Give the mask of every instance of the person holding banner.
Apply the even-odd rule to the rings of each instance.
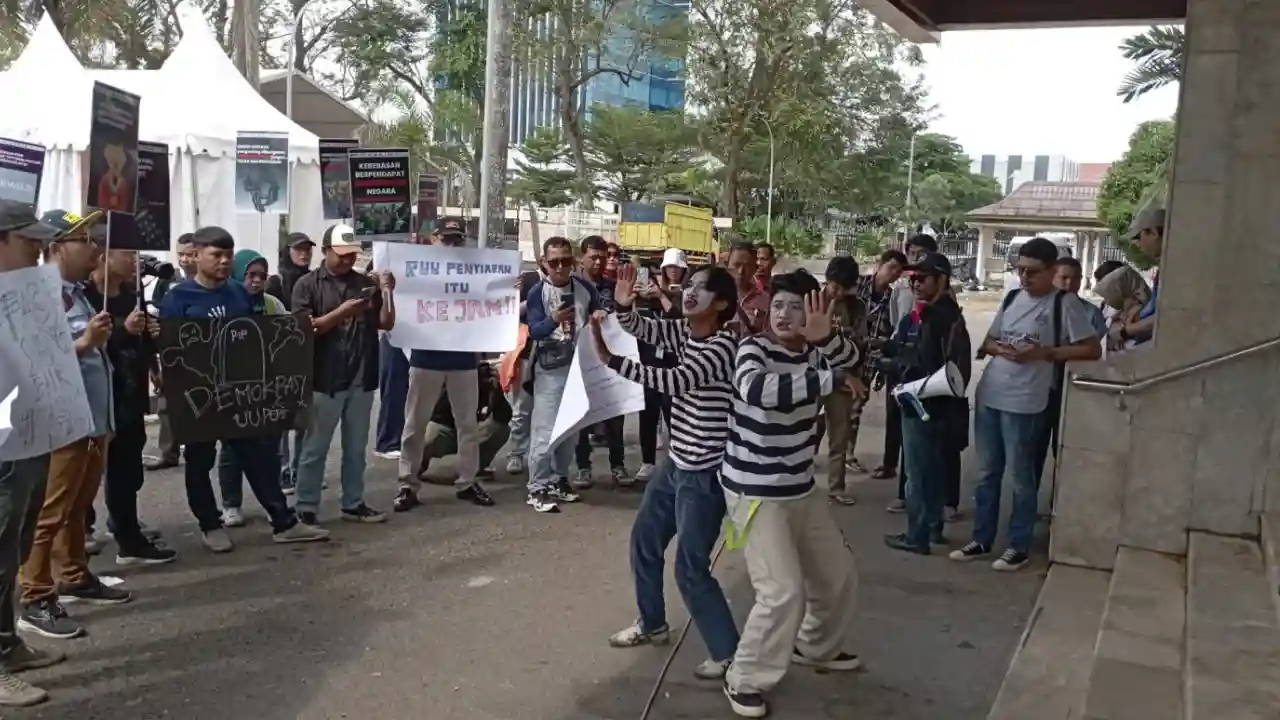
[[[580,277],[595,287],[601,308],[606,312],[614,312],[614,281],[605,275],[608,244],[601,236],[591,235],[580,241]],[[623,443],[625,416],[617,416],[603,422],[612,478],[615,484],[626,488],[635,484],[635,480],[627,471],[625,464],[625,451]],[[575,448],[575,459],[578,471],[570,483],[574,489],[590,489],[594,484],[592,477],[592,428],[583,428],[579,433]]]
[[[114,429],[113,391],[110,364],[105,347],[113,329],[111,314],[93,310],[82,289],[99,262],[105,238],[102,213],[95,211],[84,217],[57,209],[45,214],[42,221],[58,229],[59,234],[46,249],[46,261],[56,266],[61,274],[64,311],[75,341],[75,349],[94,421],[92,433],[51,453],[45,498],[36,527],[31,553],[20,571],[22,610],[19,626],[52,638],[73,638],[84,634],[83,626],[68,617],[60,602],[60,596],[101,604],[116,604],[130,601],[131,593],[104,585],[89,569],[86,543],[88,511],[94,501],[104,472],[108,441]],[[53,573],[55,557],[60,565],[56,581]]]
[[[894,364],[900,384],[931,377],[941,371],[945,374],[939,384],[946,387],[948,365],[954,365],[965,385],[950,388],[952,393],[918,400],[930,417],[922,418],[911,402],[899,402],[906,475],[905,500],[908,521],[906,533],[887,535],[884,540],[889,548],[925,555],[931,554],[931,545],[945,545],[943,507],[959,498],[948,500],[948,475],[953,468],[957,473],[960,453],[969,443],[969,407],[963,391],[971,375],[971,345],[961,308],[949,291],[952,271],[950,261],[941,253],[930,253],[906,268],[918,307],[903,316],[893,337],[882,350],[886,362]]]
[[[825,497],[815,492],[814,463],[822,398],[843,382],[859,357],[856,346],[833,328],[832,309],[812,275],[798,271],[771,278],[766,332],[741,341],[736,360],[732,422],[721,475],[730,523],[728,545],[742,547],[756,600],[743,629],[735,657],[725,677],[724,692],[733,711],[741,717],[766,717],[769,708],[763,696],[783,678],[790,661],[834,671],[851,671],[861,666],[858,657],[842,650],[854,620],[857,581],[853,558],[830,514]]]
[[[164,398],[159,396],[157,406],[160,427],[158,445],[161,452],[160,456],[145,464],[145,469],[150,472],[158,471],[178,466],[180,462],[181,447],[174,441],[170,427],[169,417]],[[192,233],[185,233],[178,238],[176,245],[177,263],[183,277],[157,281],[153,290],[151,303],[158,308],[169,289],[176,284],[195,276],[195,250],[191,244]],[[159,392],[159,373],[152,378],[152,386]]]
[[[494,500],[476,478],[480,466],[480,441],[477,418],[480,396],[477,375],[480,362],[477,353],[424,350],[412,350],[409,360],[408,392],[399,466],[400,489],[394,505],[396,512],[407,511],[421,504],[416,493],[420,486],[419,471],[424,455],[428,427],[442,391],[447,393],[454,423],[458,459],[455,492],[456,498],[481,506],[494,506]],[[465,240],[461,222],[446,218],[438,232],[433,235],[433,244],[458,248],[463,246]]]
[[[296,507],[305,524],[317,525],[327,457],[337,426],[342,424],[341,503],[343,520],[364,523],[385,523],[387,514],[369,507],[364,500],[366,462],[374,393],[378,386],[379,330],[390,330],[395,323],[394,276],[385,270],[376,278],[354,272],[354,265],[362,247],[349,226],[338,224],[326,229],[322,241],[324,258],[320,267],[299,279],[293,289],[292,310],[310,312],[315,333],[313,395],[310,421],[300,453]]]
[[[48,698],[48,692],[10,674],[50,666],[66,660],[65,653],[38,650],[27,644],[16,632],[15,586],[22,561],[31,551],[37,518],[43,506],[51,453],[45,452],[28,457],[10,454],[0,441],[0,538],[0,683],[0,705],[23,706],[38,704]],[[56,238],[60,231],[36,218],[29,204],[0,199],[0,274],[37,267],[44,244]],[[17,318],[0,315],[0,325],[13,323]],[[57,306],[43,308],[47,313],[58,313]],[[10,336],[17,326],[9,326],[4,334]]]
[[[195,249],[196,277],[172,288],[161,303],[160,316],[162,320],[173,318],[232,318],[262,314],[265,302],[253,298],[241,283],[230,282],[235,241],[224,228],[209,226],[193,233],[192,245]],[[296,543],[328,540],[329,531],[300,522],[297,513],[289,506],[279,483],[280,464],[278,435],[242,437],[218,441],[232,447],[253,493],[271,520],[274,541],[278,543]],[[200,527],[203,544],[213,553],[227,553],[235,547],[225,528],[211,482],[211,474],[216,462],[217,442],[188,443],[185,448],[185,479],[188,504]]]
[[[711,554],[722,524],[726,504],[717,477],[729,434],[734,362],[738,344],[736,333],[725,326],[736,316],[738,301],[735,279],[723,268],[710,268],[695,273],[679,301],[685,319],[651,319],[634,313],[636,267],[620,266],[615,294],[621,326],[639,340],[660,349],[677,362],[673,367],[653,367],[611,354],[603,339],[598,318],[593,318],[595,349],[601,360],[620,375],[672,398],[670,452],[650,478],[631,532],[630,553],[639,617],[634,624],[609,637],[613,647],[629,647],[666,642],[669,638],[663,595],[664,555],[672,536],[678,537],[675,578],[681,594],[711,656],[694,673],[702,679],[722,678],[738,644],[738,631],[721,587],[711,572]]]
[[[528,490],[527,503],[539,513],[559,513],[558,502],[575,503],[580,499],[569,484],[568,473],[576,438],[562,438],[553,446],[552,435],[575,352],[578,334],[585,328],[592,313],[601,309],[595,287],[574,275],[575,261],[572,243],[567,238],[554,236],[544,242],[542,256],[545,278],[531,288],[526,307],[530,341],[534,344],[530,364],[533,381]]]

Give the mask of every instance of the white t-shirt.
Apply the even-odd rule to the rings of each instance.
[[[1035,414],[1046,408],[1054,379],[1053,362],[1041,361],[1020,364],[1000,357],[992,357],[981,376],[975,395],[978,404],[994,409],[1012,413]],[[1019,292],[1005,308],[999,311],[993,320],[988,336],[1010,345],[1033,341],[1045,347],[1054,347],[1054,301],[1057,291],[1035,298],[1024,290]],[[1059,333],[1062,345],[1070,345],[1097,335],[1081,302],[1065,296],[1062,303]]]

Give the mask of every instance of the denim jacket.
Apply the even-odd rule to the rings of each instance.
[[[77,356],[94,422],[93,438],[114,432],[114,410],[111,365],[104,348],[98,347]],[[62,289],[66,320],[69,324],[73,339],[79,339],[96,313],[86,297],[81,284],[64,281]]]

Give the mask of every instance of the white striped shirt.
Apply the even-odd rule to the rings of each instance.
[[[852,367],[858,360],[858,349],[840,333],[835,333],[822,347],[809,346],[801,352],[792,352],[765,334],[742,340],[737,354],[732,421],[721,474],[721,484],[728,490],[747,497],[781,499],[804,497],[814,488],[813,461],[819,445],[818,419],[822,411],[822,398],[831,392],[839,379],[836,371]]]
[[[680,364],[673,368],[650,367],[623,357],[613,357],[610,364],[620,375],[666,395],[672,399],[668,453],[675,465],[685,471],[704,471],[718,467],[722,460],[728,433],[733,391],[732,383],[734,363],[738,342],[732,330],[723,329],[704,339],[691,337],[687,319],[661,320],[643,317],[633,312],[621,312],[618,316],[621,326],[640,340],[679,358]]]

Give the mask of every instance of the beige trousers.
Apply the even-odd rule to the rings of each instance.
[[[417,475],[423,459],[426,442],[427,429],[442,391],[447,393],[456,429],[458,477],[454,486],[461,490],[474,484],[479,465],[480,441],[477,416],[479,397],[477,370],[444,371],[410,368],[404,427],[398,471],[400,484],[416,490],[422,485]]]
[[[831,659],[842,651],[856,612],[857,577],[854,559],[830,513],[825,495],[816,491],[798,500],[763,500],[750,522],[744,556],[757,599],[743,628],[739,645],[726,681],[734,692],[768,692],[784,677],[794,648],[810,659]],[[726,498],[732,516],[735,505],[751,502],[727,491]]]

